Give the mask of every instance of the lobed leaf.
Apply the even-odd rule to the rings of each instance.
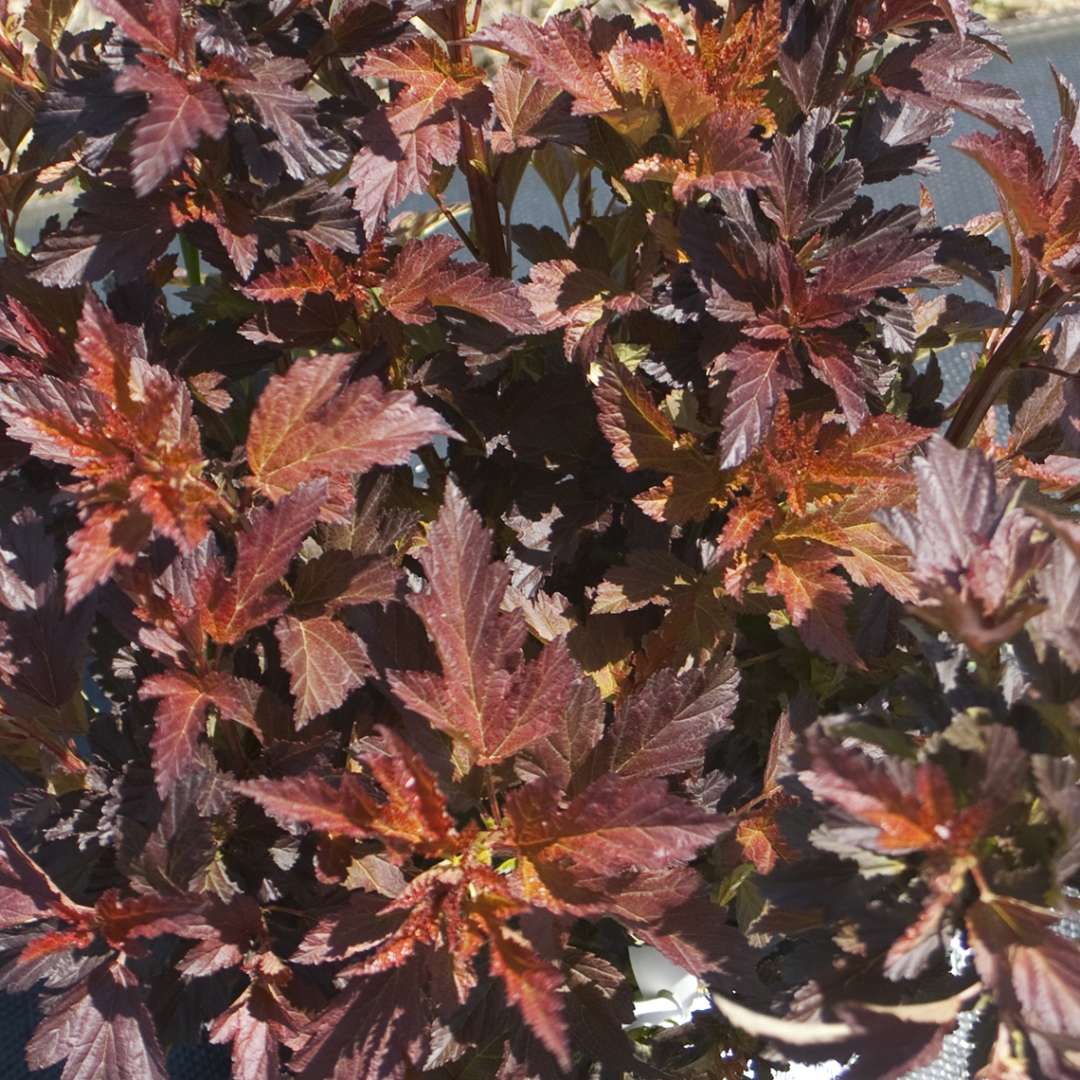
[[[428,546],[419,558],[427,576],[428,590],[408,601],[424,623],[436,649],[442,669],[440,674],[402,670],[390,674],[391,687],[403,704],[466,745],[478,765],[496,764],[553,733],[575,678],[575,666],[563,641],[548,644],[534,660],[521,658],[527,630],[519,610],[508,614],[500,610],[509,579],[505,565],[489,562],[490,534],[457,488],[450,483],[440,515],[429,531]]]
[[[260,397],[253,414],[246,443],[252,486],[276,501],[303,484],[325,477],[334,486],[377,465],[399,464],[407,461],[411,453],[437,435],[453,434],[434,411],[418,404],[410,391],[386,391],[374,376],[350,384],[346,381],[352,358],[339,354],[297,360],[286,374],[272,378]]]

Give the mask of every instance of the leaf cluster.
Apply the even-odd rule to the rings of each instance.
[[[0,500],[0,748],[16,784],[0,825],[0,988],[38,993],[44,1016],[25,1050],[31,1069],[59,1066],[63,1080],[163,1080],[174,1045],[226,1046],[235,1080],[356,1080],[770,1076],[790,1062],[848,1061],[850,1077],[896,1078],[932,1060],[965,1014],[986,1031],[973,1070],[988,1078],[1080,1076],[1080,949],[1062,930],[1080,884],[1080,118],[1076,91],[1055,72],[1062,117],[1044,148],[1014,93],[973,77],[1003,43],[966,0],[696,0],[669,14],[644,7],[484,20],[480,3],[397,0],[97,0],[105,22],[76,32],[69,0],[31,0],[19,14],[0,2]],[[925,190],[916,205],[875,205],[875,185],[939,168],[935,146],[960,110],[984,128],[955,144],[984,167],[1001,211],[944,224]],[[644,945],[694,976],[716,1005],[666,1030],[637,1025],[630,950]],[[937,352],[972,346],[980,359],[958,400],[945,401]],[[523,222],[517,198],[528,184],[547,188],[563,228]],[[75,202],[28,243],[25,221],[59,191]]]

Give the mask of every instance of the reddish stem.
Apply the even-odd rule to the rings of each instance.
[[[1035,303],[1026,310],[993,350],[985,365],[967,385],[945,436],[956,446],[966,446],[974,436],[1011,374],[1019,365],[1027,348],[1067,297],[1057,285],[1049,286]]]
[[[458,162],[466,180],[472,205],[472,220],[477,249],[489,265],[490,272],[495,276],[509,277],[511,272],[502,222],[500,217],[496,184],[490,170],[490,159],[487,146],[481,134],[462,116],[460,120],[461,141]],[[462,42],[469,34],[466,9],[468,0],[458,0],[451,9],[452,27],[452,40],[447,43],[450,58],[455,65],[463,65],[468,58],[468,47]]]

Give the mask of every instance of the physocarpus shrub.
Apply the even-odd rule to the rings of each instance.
[[[2,7],[0,414],[3,421],[0,737],[10,783],[0,873],[4,989],[39,993],[44,1015],[25,1052],[32,1069],[61,1064],[64,1080],[158,1080],[171,1045],[227,1043],[236,1080],[635,1076],[764,1077],[791,1061],[852,1061],[849,1077],[894,1078],[935,1057],[959,1020],[981,1026],[983,1078],[1080,1076],[1080,950],[1060,929],[1080,865],[1080,521],[1080,323],[1068,313],[1080,288],[1080,131],[1076,92],[1054,72],[1063,119],[1038,142],[1017,95],[975,77],[1003,43],[966,0],[701,0],[683,11],[559,12],[540,22],[423,0],[100,0],[101,26],[69,32],[72,0],[32,0],[22,13]],[[874,203],[883,181],[931,172],[957,109],[980,122],[955,145],[986,169],[1001,211],[950,225],[912,182],[913,206]],[[630,950],[644,945],[700,979],[715,1003],[676,1027],[635,1026]],[[964,344],[979,360],[957,401],[946,401],[936,352]],[[528,222],[525,200],[547,204],[559,228]],[[21,222],[67,205],[34,236]]]

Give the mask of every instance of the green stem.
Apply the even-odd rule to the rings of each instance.
[[[180,241],[181,252],[189,286],[198,286],[202,284],[201,263],[199,251],[185,234],[181,234]]]

